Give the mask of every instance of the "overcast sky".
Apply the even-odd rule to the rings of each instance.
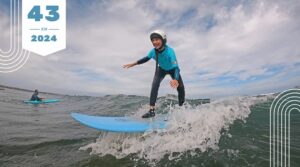
[[[252,95],[280,91],[300,85],[300,0],[279,1],[275,0],[250,0],[246,1],[238,0],[155,0],[151,1],[125,0],[67,0],[67,49],[51,55],[44,57],[31,53],[28,61],[20,70],[10,73],[0,73],[0,84],[30,89],[68,94],[95,95],[118,94],[129,94],[149,96],[156,63],[152,60],[146,63],[127,70],[121,68],[123,64],[134,62],[143,57],[153,48],[149,38],[149,33],[155,29],[161,29],[166,32],[168,39],[168,45],[174,48],[185,85],[187,97],[194,98],[211,98],[235,95]],[[0,1],[0,48],[4,50],[9,46],[9,5],[7,1]],[[167,76],[162,83],[159,92],[159,96],[178,93],[169,86],[170,77]]]

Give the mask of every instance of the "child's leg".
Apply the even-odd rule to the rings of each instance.
[[[177,88],[178,96],[179,107],[180,106],[182,106],[185,101],[185,90],[182,78],[180,74],[179,73],[179,78],[178,82],[179,84]],[[175,79],[175,70],[171,70],[170,72],[169,70],[169,74],[170,74],[172,79]]]
[[[159,87],[161,82],[164,78],[166,74],[166,72],[160,68],[158,67],[157,71],[155,73],[154,79],[153,79],[151,91],[150,98],[150,107],[153,107],[154,108],[157,98],[158,94]]]
[[[178,83],[179,81],[179,86],[177,88],[178,94],[179,106],[182,106],[185,101],[185,90],[184,85],[180,74],[179,76],[179,80]]]

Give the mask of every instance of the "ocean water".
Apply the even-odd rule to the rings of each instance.
[[[72,119],[70,112],[76,112],[93,115],[122,116],[140,117],[147,109],[149,98],[140,96],[128,95],[111,95],[100,97],[78,96],[72,96],[42,93],[39,95],[48,99],[61,99],[59,103],[33,105],[22,103],[30,97],[32,92],[20,90],[5,88],[0,90],[0,166],[6,167],[23,166],[33,167],[38,166],[89,166],[118,167],[145,166],[196,167],[200,166],[209,167],[241,167],[245,166],[258,167],[269,167],[269,110],[275,95],[245,96],[223,98],[205,104],[199,99],[188,99],[186,104],[182,107],[177,107],[177,96],[169,95],[159,98],[157,113],[168,116],[167,129],[142,133],[117,133],[98,131],[84,126]],[[291,166],[300,166],[300,113],[294,112],[291,116]]]

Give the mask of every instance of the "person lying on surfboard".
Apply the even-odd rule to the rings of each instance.
[[[30,100],[31,101],[41,101],[44,99],[39,97],[38,96],[39,91],[36,89],[33,94]]]
[[[153,79],[151,91],[150,96],[150,110],[141,117],[143,118],[155,117],[155,105],[157,98],[158,94],[158,90],[161,82],[168,73],[172,79],[170,82],[171,87],[175,89],[176,87],[178,94],[179,106],[182,106],[185,101],[185,91],[183,82],[178,64],[174,50],[170,46],[166,45],[167,39],[166,34],[161,30],[155,30],[150,34],[150,38],[154,48],[150,50],[147,56],[133,63],[126,64],[122,67],[127,69],[132,67],[136,65],[143,64],[153,58],[156,62],[156,67],[155,74]]]

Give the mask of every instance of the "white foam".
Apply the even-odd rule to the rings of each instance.
[[[152,161],[158,161],[167,155],[170,160],[179,157],[187,151],[190,151],[192,155],[194,150],[204,152],[209,149],[218,150],[218,144],[222,134],[221,133],[222,130],[228,130],[229,125],[233,124],[236,119],[245,120],[250,113],[250,106],[258,102],[266,101],[268,99],[264,97],[234,97],[216,101],[209,104],[194,106],[187,104],[183,107],[170,106],[168,109],[169,111],[167,124],[168,128],[165,130],[133,134],[117,133],[113,133],[105,132],[100,135],[96,142],[80,148],[82,150],[92,149],[91,154],[97,154],[101,156],[110,154],[118,158],[122,158],[132,154],[134,154],[139,158],[143,158]],[[138,115],[142,114],[141,110]]]

